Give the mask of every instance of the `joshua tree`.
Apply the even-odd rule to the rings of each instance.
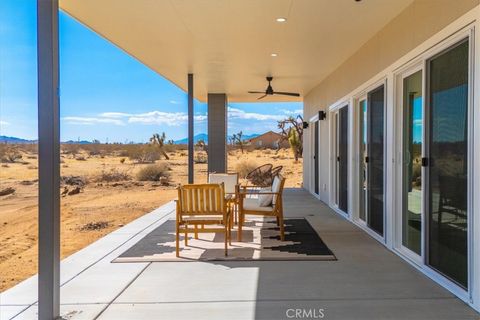
[[[201,139],[197,141],[196,146],[206,153],[208,154],[208,148],[203,139]]]
[[[153,134],[151,138],[150,137],[150,142],[153,146],[154,145],[158,146],[159,150],[166,160],[168,160],[170,159],[166,152],[165,152],[164,148],[166,137],[165,132],[162,132],[162,136],[157,133]]]
[[[303,118],[299,114],[296,118],[290,117],[278,122],[278,128],[281,130],[282,138],[280,142],[287,140],[289,143],[293,153],[294,153],[295,161],[298,161],[299,158],[302,157],[303,151]]]
[[[232,139],[233,143],[239,146],[243,155],[244,152],[244,148],[245,142],[243,139],[243,132],[241,131],[236,134],[234,134],[232,135]]]

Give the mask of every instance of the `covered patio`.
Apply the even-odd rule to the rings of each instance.
[[[121,228],[61,262],[61,315],[66,319],[282,319],[293,318],[297,309],[310,313],[310,318],[323,312],[325,319],[478,319],[478,314],[453,295],[416,270],[353,224],[343,218],[302,189],[288,189],[285,194],[285,218],[310,217],[315,229],[337,257],[338,261],[281,261],[112,263],[113,260],[155,228],[174,216],[174,204],[170,203]],[[1,319],[32,319],[37,317],[38,310],[35,295],[37,280],[35,276],[2,294]]]
[[[478,96],[479,82],[472,79],[479,70],[480,55],[474,46],[479,40],[480,4],[478,0],[446,1],[423,0],[375,1],[285,1],[173,1],[113,1],[59,1],[62,9],[183,89],[188,93],[189,183],[193,183],[193,98],[208,102],[208,172],[226,172],[227,101],[257,101],[247,90],[265,87],[265,76],[274,76],[276,90],[299,92],[300,98],[272,96],[270,101],[303,101],[305,122],[303,189],[288,189],[284,195],[285,218],[308,217],[312,226],[336,256],[337,261],[240,261],[111,263],[115,259],[169,219],[175,219],[175,205],[171,202],[121,228],[60,262],[59,131],[58,0],[38,0],[39,170],[39,274],[2,293],[0,319],[56,319],[59,314],[68,319],[269,319],[302,318],[351,319],[477,319],[480,299],[479,254],[480,227],[478,189],[480,182],[478,174],[479,154],[480,113],[468,111],[480,104]],[[453,167],[462,167],[461,177],[456,177],[464,188],[460,203],[452,203],[449,192],[444,192],[445,201],[461,219],[438,219],[438,226],[446,225],[451,232],[433,239],[428,222],[444,209],[433,212],[433,205],[419,208],[414,221],[405,221],[402,193],[409,168],[400,167],[405,160],[403,121],[402,81],[413,72],[423,72],[418,81],[420,89],[431,90],[426,83],[433,61],[447,54],[446,66],[437,76],[442,86],[430,95],[450,93],[452,97],[437,100],[450,103],[444,110],[462,110],[463,117],[437,132],[459,131],[460,141],[439,137],[462,147],[464,158],[444,161]],[[417,230],[418,253],[408,250],[402,240],[403,225]],[[418,158],[419,176],[418,188],[438,187],[434,182],[426,187],[422,175],[430,163],[421,151]],[[376,159],[364,168],[359,164],[373,159],[364,147],[376,129]],[[441,197],[423,191],[422,204]],[[360,130],[362,117],[368,115],[368,129]],[[367,171],[378,175],[364,183]],[[438,239],[438,248],[427,247],[431,240]],[[457,45],[461,54],[448,56]],[[443,80],[457,78],[463,81],[449,83]],[[373,191],[365,203],[364,191]],[[431,263],[432,257],[441,261],[436,265]],[[369,129],[368,140],[361,135]],[[462,87],[461,94],[450,90]],[[430,136],[422,130],[424,140]]]

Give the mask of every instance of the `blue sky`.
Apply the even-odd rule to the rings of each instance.
[[[79,139],[86,140],[99,139],[100,141],[119,142],[133,141],[146,142],[153,132],[167,132],[167,138],[176,140],[185,137],[187,133],[187,96],[184,91],[174,85],[64,13],[60,13],[60,50],[61,136],[62,141]],[[36,21],[36,0],[0,0],[0,135],[14,136],[35,140],[37,136]],[[276,121],[291,115],[301,113],[302,103],[263,103],[251,104],[231,103],[229,107],[229,134],[242,130],[247,134],[264,132],[276,128]],[[195,100],[195,133],[206,132],[206,105]]]

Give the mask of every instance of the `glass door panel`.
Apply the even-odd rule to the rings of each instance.
[[[367,103],[365,99],[359,101],[360,116],[359,131],[360,135],[359,148],[359,183],[360,181],[359,190],[359,217],[361,221],[366,221],[366,210],[367,180],[367,161],[366,163],[367,155]]]
[[[314,140],[313,138],[314,144],[314,162],[313,160],[314,166],[314,171],[313,169],[314,175],[314,188],[315,194],[319,195],[319,140],[318,142],[319,134],[319,121],[317,120],[314,125]]]
[[[379,234],[383,236],[384,214],[384,108],[385,104],[384,99],[384,85],[372,91],[368,95],[368,148],[367,152],[368,156],[367,185],[368,183],[367,208],[367,223],[370,228]]]
[[[402,170],[403,184],[402,229],[402,245],[421,256],[422,214],[422,155],[423,133],[423,105],[422,82],[422,71],[418,71],[413,74],[403,79],[403,166]]]
[[[340,109],[338,113],[338,152],[337,156],[338,166],[338,203],[339,209],[348,214],[348,105]]]
[[[469,64],[469,44],[466,40],[438,56],[428,61],[429,75],[429,139],[429,160],[428,177],[429,181],[428,198],[428,264],[466,289],[468,284],[467,207],[467,191],[468,125],[468,86]]]

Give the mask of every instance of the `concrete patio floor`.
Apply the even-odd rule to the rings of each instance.
[[[285,217],[300,217],[313,215],[314,226],[324,241],[337,257],[339,261],[293,261],[207,262],[113,263],[110,262],[151,231],[171,217],[174,212],[174,204],[170,203],[110,234],[84,249],[62,261],[62,297],[61,314],[67,319],[289,319],[295,313],[291,309],[311,310],[310,319],[321,316],[319,309],[323,309],[324,319],[479,319],[480,315],[446,290],[429,279],[364,232],[303,190],[293,189],[285,191]],[[36,297],[36,277],[32,277],[0,295],[0,319],[37,319]]]

